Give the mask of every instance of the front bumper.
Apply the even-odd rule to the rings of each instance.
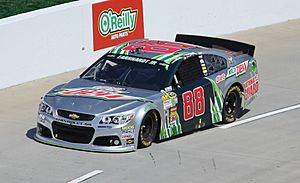
[[[62,147],[79,150],[97,152],[126,152],[135,151],[137,147],[137,141],[135,137],[137,137],[136,133],[134,129],[134,121],[132,121],[128,124],[122,126],[109,128],[99,128],[100,126],[91,122],[89,126],[78,125],[78,122],[71,123],[71,120],[61,119],[46,114],[42,114],[38,113],[37,130],[34,139],[39,142],[46,144]],[[81,131],[75,132],[71,130],[69,131],[62,131],[62,129],[55,129],[54,124],[62,124],[64,130],[68,129],[68,125],[70,128],[86,128],[94,130],[90,137],[88,141],[82,142],[78,141],[77,136],[82,135],[86,137],[86,134],[81,134]],[[105,145],[98,139],[106,139],[109,137],[114,137],[120,141],[118,145],[115,144]],[[127,128],[130,127],[131,131],[129,133]],[[66,133],[66,137],[61,137],[65,135],[62,133]],[[73,140],[73,136],[75,139]]]
[[[61,147],[78,150],[94,152],[128,152],[135,151],[135,150],[134,146],[124,147],[120,146],[112,147],[99,146],[82,144],[72,143],[67,142],[59,140],[52,138],[53,139],[46,138],[36,133],[34,137],[35,140],[42,143],[55,146]]]

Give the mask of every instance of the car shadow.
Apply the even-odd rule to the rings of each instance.
[[[207,126],[197,129],[193,130],[189,132],[184,133],[170,138],[162,140],[157,140],[156,138],[155,143],[163,143],[168,141],[174,139],[180,138],[194,133],[210,129],[217,127],[218,126],[216,126],[212,124],[212,125]],[[30,139],[34,140],[34,135],[36,132],[36,127],[34,128],[29,129],[26,133],[26,137]],[[239,116],[236,118],[239,119],[249,112],[251,110],[247,109],[245,109],[241,111]],[[220,122],[217,124],[222,125],[227,123]]]
[[[176,136],[161,140],[156,139],[155,142],[156,144],[157,142],[157,144],[166,142],[170,140],[176,139],[186,136],[191,135],[191,134],[206,130],[211,129],[217,127],[212,124],[204,127],[200,127],[202,128],[196,129],[188,132],[182,133],[184,134],[176,135]]]
[[[34,140],[34,135],[36,132],[36,128],[33,128],[29,129],[26,133],[26,137],[30,139]]]
[[[237,117],[237,119],[239,119],[250,111],[249,109],[243,109],[239,114]]]

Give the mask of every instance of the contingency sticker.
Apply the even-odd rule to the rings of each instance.
[[[226,75],[227,74],[223,73],[217,76],[216,77],[216,83],[219,83],[225,80],[226,79]]]
[[[121,128],[122,136],[121,134],[121,139],[130,139],[134,138],[135,127],[133,125],[131,126],[126,126]]]
[[[162,123],[161,126],[160,135],[160,139],[165,139],[182,133],[182,128],[180,123],[179,116],[177,111],[177,107],[178,99],[176,93],[172,92],[168,92],[164,90],[160,91],[164,94],[161,98],[163,103],[163,106],[166,118],[166,123]]]

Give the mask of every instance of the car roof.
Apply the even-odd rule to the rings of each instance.
[[[155,40],[150,40],[142,39],[140,40],[136,40],[124,43],[117,46],[110,51],[110,53],[115,54],[119,54],[131,56],[138,57],[160,61],[163,63],[170,64],[174,63],[178,60],[188,58],[194,55],[198,55],[205,51],[210,50],[214,50],[219,51],[226,54],[226,51],[212,48],[207,48],[195,45],[178,42],[161,41]]]

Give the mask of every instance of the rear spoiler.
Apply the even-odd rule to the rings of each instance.
[[[201,36],[191,35],[177,34],[175,40],[176,42],[180,42],[197,45],[200,46],[210,48],[215,48],[220,49],[237,52],[241,52],[245,54],[247,54],[253,57],[255,49],[255,46],[253,45],[248,44],[240,42],[229,40],[218,38]]]

